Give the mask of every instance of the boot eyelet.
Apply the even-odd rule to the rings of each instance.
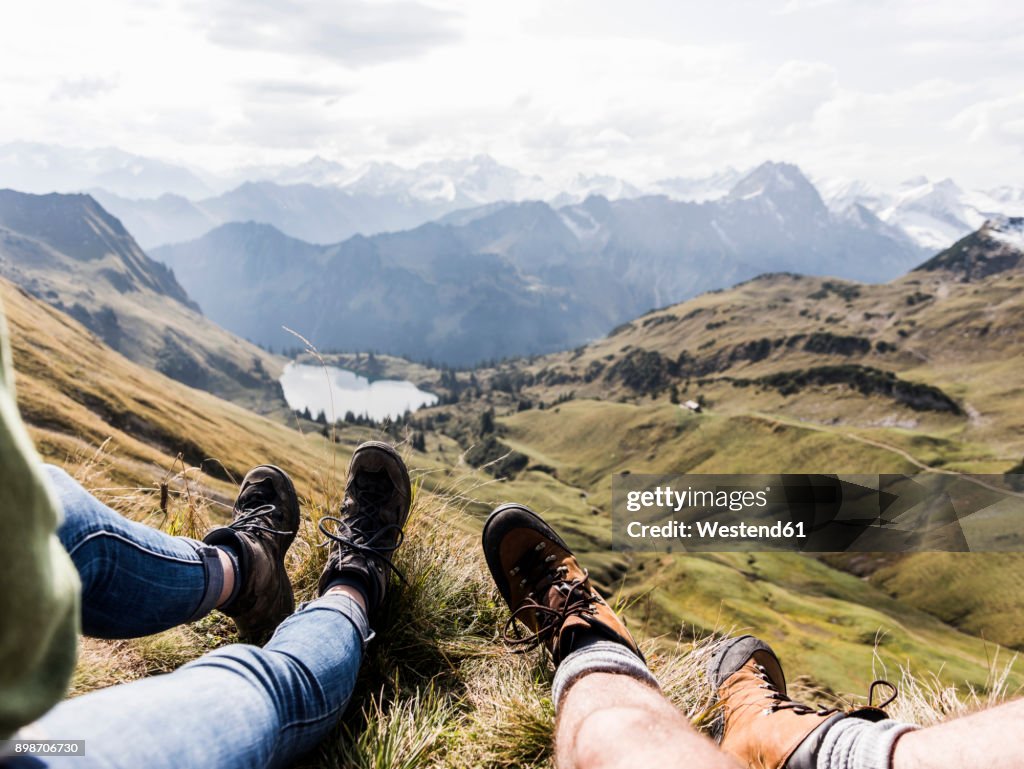
[[[540,552],[544,550],[546,547],[546,543],[542,542],[539,542],[534,548],[536,552]]]

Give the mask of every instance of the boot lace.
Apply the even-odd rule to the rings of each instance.
[[[332,541],[341,546],[333,552],[332,560],[338,561],[345,551],[355,552],[367,560],[376,559],[397,575],[402,582],[407,583],[405,576],[394,563],[390,557],[404,541],[404,532],[401,526],[391,523],[380,525],[380,511],[383,504],[390,498],[393,486],[379,482],[365,482],[357,477],[349,494],[343,503],[340,516],[326,516],[319,521],[318,528],[325,538],[320,544],[327,545]],[[326,524],[333,524],[334,530],[330,529]],[[394,543],[388,541],[394,536]]]
[[[272,517],[278,510],[277,504],[263,501],[272,493],[271,489],[266,488],[267,480],[262,480],[247,496],[245,502],[240,498],[237,504],[242,505],[239,509],[239,513],[228,526],[235,531],[253,533],[261,532],[276,536],[292,536],[294,532],[275,529],[271,524],[275,523]],[[258,503],[254,506],[245,507],[254,503]]]
[[[765,697],[772,701],[765,712],[772,713],[787,710],[799,715],[805,715],[812,714],[820,716],[826,716],[843,711],[840,707],[821,707],[817,708],[793,701],[789,696],[779,691],[769,677],[766,669],[763,665],[755,664],[755,669],[759,678],[764,682],[759,688],[769,690]],[[877,679],[870,685],[868,697],[868,707],[872,708],[883,709],[894,701],[898,695],[898,688],[889,681],[882,679]],[[878,705],[873,704],[877,687],[887,687],[890,695]]]
[[[524,587],[532,581],[535,587],[512,613],[506,622],[502,632],[503,639],[515,652],[524,653],[552,640],[558,635],[565,622],[572,616],[594,615],[596,599],[588,582],[589,574],[585,569],[582,578],[568,579],[568,566],[562,565],[552,569],[551,565],[556,558],[553,554],[540,559],[539,555],[548,545],[541,541],[527,556],[527,560],[532,556],[536,561],[530,570],[530,576],[521,579],[520,586]],[[536,595],[545,595],[553,586],[564,598],[557,607],[538,602]],[[538,630],[524,634],[515,620],[526,626],[521,616],[533,611]],[[510,572],[513,577],[522,572],[522,563]]]

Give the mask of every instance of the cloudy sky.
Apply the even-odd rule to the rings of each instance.
[[[226,0],[36,0],[5,4],[0,32],[0,142],[22,139],[78,146],[110,146],[220,171],[242,164],[301,161],[316,153],[352,165],[374,158],[406,164],[484,152],[526,171],[608,173],[642,182],[670,175],[691,175],[773,159],[796,162],[813,174],[853,176],[888,184],[916,174],[952,177],[973,187],[1024,183],[1024,7],[1004,0],[723,0],[711,3],[669,0]]]

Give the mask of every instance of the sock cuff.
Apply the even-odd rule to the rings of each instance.
[[[893,752],[898,739],[905,734],[920,727],[890,719],[873,722],[849,716],[838,721],[825,732],[818,754],[816,769],[891,769]]]
[[[200,558],[205,574],[205,592],[193,614],[185,621],[191,623],[203,617],[216,607],[224,586],[225,576],[218,548],[192,540],[191,542]],[[238,575],[237,561],[233,560],[235,567],[235,574],[234,591],[237,592],[239,582]]]
[[[660,688],[655,678],[641,658],[624,645],[613,641],[599,640],[577,649],[562,660],[556,671],[552,686],[552,697],[556,711],[569,688],[582,677],[591,673],[602,672],[627,675],[656,689]]]

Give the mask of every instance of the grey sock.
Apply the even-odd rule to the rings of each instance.
[[[818,750],[816,769],[891,769],[892,757],[896,742],[902,735],[919,727],[889,719],[875,722],[853,717],[847,717],[840,720],[827,729]]]
[[[569,688],[578,680],[589,673],[603,672],[627,675],[658,690],[658,683],[644,662],[625,645],[608,640],[594,640],[584,643],[562,660],[556,671],[552,686],[552,696],[556,711]]]

